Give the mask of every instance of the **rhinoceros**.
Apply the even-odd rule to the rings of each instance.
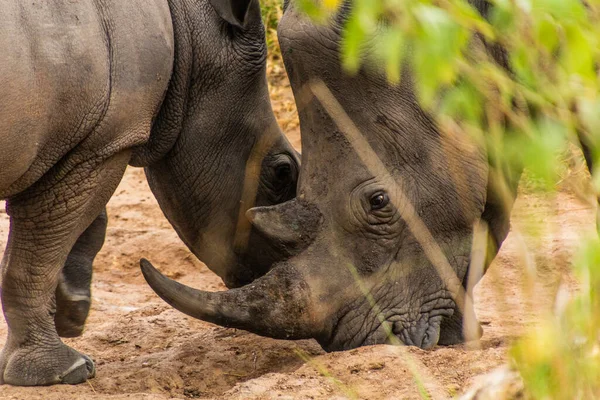
[[[152,289],[175,308],[195,318],[276,338],[292,339],[315,338],[325,350],[343,350],[376,343],[402,343],[427,349],[437,344],[450,345],[481,336],[481,330],[472,307],[471,290],[485,268],[484,253],[489,246],[491,260],[509,232],[510,204],[503,204],[497,187],[488,181],[502,165],[490,165],[485,148],[460,135],[441,131],[431,117],[419,107],[414,90],[414,74],[406,67],[399,85],[390,84],[383,73],[368,65],[354,75],[346,74],[340,65],[340,34],[348,8],[344,8],[328,25],[316,25],[300,13],[292,1],[288,1],[278,31],[282,53],[299,111],[302,145],[302,161],[296,199],[273,206],[253,208],[246,212],[254,227],[274,244],[287,252],[288,258],[275,264],[267,274],[244,287],[213,293],[193,289],[166,278],[145,259],[141,261],[142,272]],[[512,171],[508,185],[509,196],[514,201],[520,171]],[[497,61],[503,63],[502,52],[496,52]],[[486,11],[480,1],[480,11]]]
[[[95,374],[93,360],[61,342],[60,336],[80,335],[88,311],[92,260],[102,245],[106,228],[105,205],[117,186],[128,164],[145,168],[149,184],[167,218],[188,247],[231,287],[239,286],[265,273],[252,268],[271,264],[279,257],[278,251],[253,230],[243,215],[250,206],[277,204],[295,197],[299,158],[279,129],[270,104],[266,79],[266,45],[258,0],[86,0],[63,2],[0,0],[0,97],[0,193],[10,217],[10,234],[2,262],[2,303],[9,334],[0,357],[0,382],[15,385],[40,385],[82,382]]]

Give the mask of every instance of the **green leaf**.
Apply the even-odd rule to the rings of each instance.
[[[480,32],[487,40],[495,40],[495,34],[493,29],[490,25],[481,15],[478,11],[474,9],[471,5],[464,1],[455,1],[449,3],[449,12],[455,21],[464,27],[470,29]]]
[[[534,26],[536,38],[536,42],[542,45],[547,52],[552,54],[557,48],[559,44],[559,38],[557,28],[553,18],[548,15],[545,15],[535,21],[535,26]]]
[[[517,15],[514,11],[514,9],[509,1],[498,1],[497,6],[492,9],[490,19],[492,25],[497,31],[501,35],[515,31]]]
[[[441,106],[439,111],[443,114],[449,116],[454,119],[460,121],[465,121],[477,126],[481,126],[483,111],[483,101],[481,93],[468,81],[462,80],[452,87],[448,89],[443,98]]]
[[[586,18],[586,12],[582,2],[579,0],[532,0],[532,8],[533,14],[542,15],[548,13],[557,18],[564,21],[569,20],[580,22],[584,21]]]
[[[358,70],[360,66],[362,45],[365,38],[365,33],[357,14],[353,13],[349,18],[344,29],[343,33],[341,46],[342,64],[347,71],[354,73]]]
[[[378,39],[376,43],[376,48],[377,58],[383,61],[385,65],[385,71],[389,81],[394,84],[398,84],[400,81],[402,69],[402,63],[405,55],[404,46],[405,39],[404,34],[401,29],[396,28],[394,29],[388,28],[378,35]]]
[[[574,24],[564,24],[566,40],[566,48],[561,57],[561,63],[570,75],[577,75],[585,80],[592,81],[596,78],[593,58],[595,41],[581,26]]]
[[[462,50],[466,46],[469,36],[469,32],[459,25],[443,10],[436,7],[422,5],[415,8],[415,16],[419,23],[419,28],[413,49],[413,69],[417,77],[417,86],[420,97],[426,107],[430,107],[439,88],[454,82],[458,74],[457,62],[462,59]]]
[[[529,46],[525,43],[518,43],[510,54],[510,64],[517,76],[519,81],[520,82],[530,87],[535,87],[537,79],[535,73],[534,64],[531,59],[533,55]]]

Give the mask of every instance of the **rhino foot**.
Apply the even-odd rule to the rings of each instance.
[[[59,281],[55,291],[56,299],[56,312],[54,320],[57,333],[62,337],[75,337],[81,335],[90,309],[91,301],[91,284],[94,259],[104,243],[107,221],[106,210],[103,210],[90,225],[80,236],[72,248],[59,277]]]
[[[91,358],[78,352],[61,342],[52,348],[26,347],[15,349],[11,351],[10,346],[5,347],[0,356],[1,383],[19,386],[41,386],[61,383],[68,384],[76,384],[81,383],[95,376],[95,366]]]
[[[82,335],[91,304],[91,299],[89,293],[79,293],[71,288],[64,281],[59,283],[56,292],[56,312],[54,320],[57,333],[62,337],[76,337]]]

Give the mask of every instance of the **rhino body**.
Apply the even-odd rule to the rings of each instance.
[[[240,285],[265,273],[252,268],[270,264],[277,256],[276,250],[238,217],[255,204],[273,204],[294,198],[298,157],[277,126],[269,100],[265,73],[266,47],[258,0],[89,0],[62,2],[1,0],[0,5],[0,97],[0,197],[6,201],[10,224],[9,240],[2,262],[2,303],[9,334],[0,358],[0,382],[17,385],[40,385],[82,382],[95,374],[92,360],[66,345],[58,337],[80,335],[88,311],[92,261],[102,245],[106,228],[104,207],[117,186],[128,164],[145,168],[149,183],[162,209],[188,247],[230,286]]]

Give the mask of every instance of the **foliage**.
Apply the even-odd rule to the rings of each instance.
[[[521,373],[530,396],[537,399],[549,398],[568,399],[586,399],[597,398],[600,394],[600,312],[600,268],[600,243],[596,239],[586,242],[575,262],[575,271],[583,286],[579,295],[563,307],[557,315],[549,316],[540,326],[536,327],[512,348],[512,358],[514,365]]]
[[[565,149],[569,141],[576,141],[578,129],[593,145],[600,140],[600,109],[599,82],[595,66],[599,57],[600,15],[594,0],[586,7],[578,0],[494,0],[487,20],[467,0],[353,0],[351,12],[346,22],[342,42],[342,62],[348,71],[354,72],[369,60],[384,61],[370,65],[383,65],[390,81],[397,82],[401,79],[401,66],[409,65],[416,76],[417,93],[423,106],[437,116],[441,126],[456,126],[488,143],[495,153],[491,157],[500,157],[516,165],[524,164],[552,187],[558,176],[555,164],[556,154]],[[300,0],[307,13],[323,20],[339,7],[340,0]],[[492,49],[495,44],[507,50],[506,66],[503,61]],[[505,134],[516,131],[520,134]]]
[[[401,80],[403,67],[408,67],[413,72],[416,92],[422,106],[438,119],[439,128],[470,135],[487,147],[491,166],[495,171],[494,181],[507,188],[512,172],[526,168],[528,177],[536,182],[535,187],[552,192],[563,177],[564,168],[557,160],[582,139],[591,147],[593,158],[600,164],[600,128],[600,82],[597,68],[600,64],[600,0],[560,0],[490,0],[487,15],[482,15],[473,5],[485,4],[481,0],[350,0],[350,13],[345,21],[341,44],[343,65],[350,74],[364,68],[380,68],[394,85]],[[563,305],[561,312],[549,317],[514,346],[511,355],[515,367],[521,372],[529,396],[536,398],[594,398],[600,396],[600,246],[596,238],[590,238],[572,262],[575,274],[581,281],[581,292]],[[307,15],[324,22],[342,6],[341,0],[298,0]],[[592,178],[596,194],[600,189],[600,172]]]

